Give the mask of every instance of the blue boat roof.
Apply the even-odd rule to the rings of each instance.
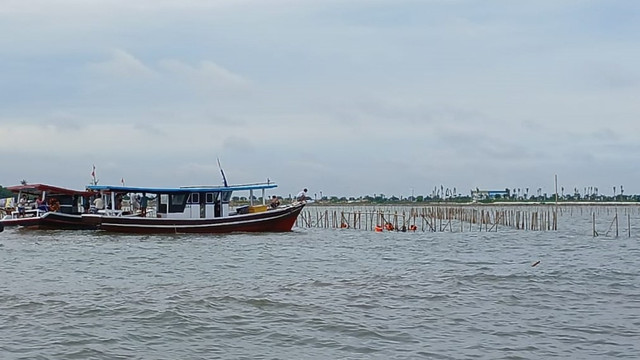
[[[174,188],[150,187],[115,186],[105,185],[91,185],[87,186],[87,190],[112,192],[135,193],[170,194],[168,193],[197,193],[218,192],[241,191],[258,190],[276,188],[278,184],[272,183],[261,183],[259,184],[250,184],[221,186],[208,186],[204,185],[194,186],[186,186]]]

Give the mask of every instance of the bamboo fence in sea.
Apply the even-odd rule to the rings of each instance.
[[[563,216],[588,217],[593,229],[593,236],[619,234],[619,207],[610,205],[564,205],[546,204],[524,205],[451,205],[437,204],[439,205],[419,206],[404,205],[394,206],[375,206],[371,205],[355,206],[328,206],[316,205],[306,207],[295,222],[297,227],[337,228],[376,231],[412,231],[435,232],[496,231],[500,228],[535,231],[557,231],[559,219]],[[631,237],[631,215],[640,213],[640,204],[635,203],[619,206],[627,221],[626,231]],[[611,218],[608,230],[600,235],[597,229],[597,218],[608,222]]]

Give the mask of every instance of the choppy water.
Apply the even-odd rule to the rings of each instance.
[[[81,232],[5,230],[0,236],[0,359],[466,359],[612,359],[640,357],[640,235],[592,238],[587,231],[530,232],[501,229],[497,232],[429,233],[378,233],[353,230],[297,229],[289,234],[238,234],[211,236],[119,236]]]

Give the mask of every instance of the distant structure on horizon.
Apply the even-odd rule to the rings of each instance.
[[[482,190],[476,189],[471,191],[471,197],[473,201],[477,201],[489,199],[493,199],[499,196],[499,197],[503,198],[507,198],[511,195],[508,190]]]

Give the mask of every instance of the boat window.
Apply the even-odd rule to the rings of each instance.
[[[198,199],[200,198],[199,193],[191,193],[188,203],[194,204],[198,204],[200,200]]]
[[[186,194],[172,194],[171,196],[170,205],[176,205],[185,203]]]
[[[170,198],[169,208],[169,212],[172,213],[180,213],[184,212],[185,207],[187,198],[187,194],[172,194]]]
[[[160,203],[158,207],[158,213],[167,213],[168,203],[169,199],[168,194],[161,194],[160,197]]]
[[[230,201],[232,193],[231,191],[226,191],[221,193],[222,195],[222,202],[227,203]]]
[[[206,193],[206,202],[209,203],[214,203],[217,193]]]

